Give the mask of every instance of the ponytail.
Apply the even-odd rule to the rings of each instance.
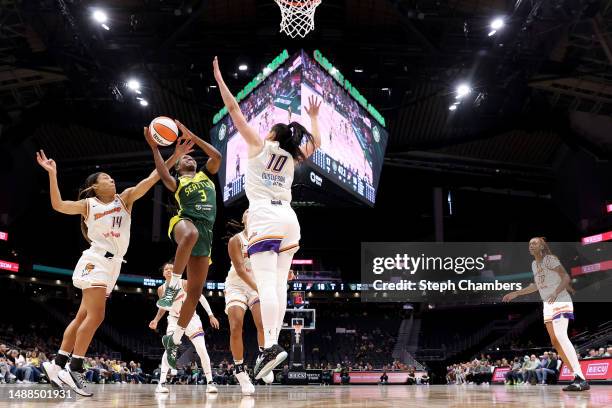
[[[79,191],[78,196],[78,200],[94,197],[96,196],[93,186],[96,182],[101,172],[97,172],[92,174],[87,177],[83,186]],[[82,233],[87,242],[91,242],[88,236],[88,232],[84,216],[81,216],[80,224]]]
[[[273,126],[271,130],[275,135],[275,140],[279,142],[280,147],[290,153],[294,160],[300,162],[306,160],[306,157],[300,147],[304,142],[314,144],[314,140],[312,134],[303,126],[299,123],[294,121],[287,125],[282,123],[278,123]]]

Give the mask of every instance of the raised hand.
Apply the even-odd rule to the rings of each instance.
[[[175,122],[177,126],[181,133],[181,138],[188,140],[192,139],[197,136],[192,132],[184,125],[179,121],[175,119]]]
[[[36,156],[38,164],[42,167],[48,172],[52,174],[56,174],[56,164],[54,160],[50,158],[47,158],[43,150],[42,149],[36,153]]]
[[[150,132],[149,127],[144,127],[144,135],[147,142],[151,148],[152,149],[157,149],[159,148],[157,144],[153,138]]]
[[[222,75],[220,70],[217,56],[215,56],[213,60],[213,71],[215,79],[218,83],[223,81]]]
[[[149,328],[153,330],[156,330],[157,328],[158,322],[156,320],[152,320],[149,324]]]
[[[175,156],[178,158],[190,153],[193,151],[194,143],[193,139],[188,139],[183,136],[178,139],[177,139],[175,147]]]
[[[305,107],[305,109],[307,113],[311,118],[316,117],[318,116],[320,108],[322,102],[317,98],[313,96],[308,97],[309,106]]]

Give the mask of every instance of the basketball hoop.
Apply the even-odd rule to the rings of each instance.
[[[314,17],[316,8],[320,5],[322,0],[295,0],[291,1],[287,0],[275,0],[281,10],[281,16],[280,31],[293,38],[299,36],[303,38],[311,31],[314,29]]]
[[[299,336],[304,326],[304,322],[303,318],[292,318],[291,325],[295,333]]]

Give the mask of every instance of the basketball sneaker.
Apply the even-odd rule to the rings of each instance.
[[[158,383],[156,389],[155,388],[155,393],[163,393],[161,394],[169,393],[169,389],[162,384],[163,383]]]
[[[274,379],[274,375],[273,371],[270,371],[269,373],[262,378],[265,384],[269,384],[273,383]]]
[[[253,395],[255,391],[255,388],[246,372],[243,364],[235,365],[235,369],[234,373],[241,387],[242,395]]]
[[[218,393],[218,390],[215,383],[213,382],[208,382],[207,384],[206,391],[204,392],[209,393]]]
[[[265,376],[269,373],[286,359],[288,355],[286,351],[282,347],[276,344],[268,348],[267,348],[258,356],[254,370],[255,378],[256,380],[260,379]]]
[[[164,310],[169,311],[171,310],[173,304],[176,297],[180,290],[180,286],[173,288],[168,285],[166,285],[165,291],[163,296],[156,302],[157,307]]]
[[[178,350],[179,345],[174,343],[173,338],[173,332],[163,336],[162,339],[162,344],[165,349],[167,354],[166,357],[168,364],[172,369],[176,369],[176,362]]]
[[[575,375],[573,382],[567,386],[563,388],[563,391],[585,391],[590,389],[590,386],[588,382],[577,375]]]
[[[90,397],[94,394],[88,391],[83,378],[84,375],[81,373],[72,371],[68,371],[65,369],[61,369],[58,374],[58,378],[65,384],[69,387],[76,393],[81,396]]]
[[[52,387],[58,389],[62,389],[63,387],[62,383],[58,376],[58,375],[62,368],[55,364],[51,362],[44,362],[41,367],[43,372],[47,377]]]

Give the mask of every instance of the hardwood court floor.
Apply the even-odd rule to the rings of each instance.
[[[507,387],[502,385],[480,386],[405,386],[401,385],[383,386],[370,385],[340,386],[259,386],[254,397],[243,397],[237,386],[219,386],[219,394],[205,394],[203,386],[170,386],[171,393],[167,395],[154,393],[155,385],[108,384],[88,386],[96,394],[91,398],[78,397],[77,401],[28,403],[8,402],[4,392],[0,407],[64,407],[103,408],[146,407],[163,408],[178,407],[223,408],[230,407],[247,408],[360,407],[376,408],[391,407],[411,408],[416,407],[467,407],[471,408],[492,407],[548,408],[557,407],[569,408],[612,407],[612,385],[592,386],[591,390],[583,393],[564,393],[559,386],[527,386]]]

